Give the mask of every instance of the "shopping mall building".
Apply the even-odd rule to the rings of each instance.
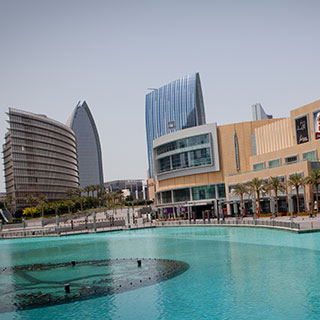
[[[154,200],[160,214],[170,216],[179,216],[181,212],[196,212],[198,217],[206,210],[216,211],[220,202],[230,215],[239,207],[240,198],[233,194],[233,187],[239,183],[246,183],[257,177],[266,181],[271,177],[279,177],[283,182],[287,181],[290,175],[298,173],[305,177],[310,175],[312,169],[320,169],[318,155],[320,148],[320,100],[292,110],[288,118],[273,119],[269,116],[265,119],[219,126],[215,123],[198,125],[167,133],[153,140],[152,149],[153,177],[149,176],[148,183],[149,198]],[[299,188],[300,210],[305,210],[304,198],[309,203],[312,190],[308,185],[305,191],[303,187]],[[288,188],[287,192],[280,193],[280,211],[287,211],[287,193],[296,198],[295,190]],[[262,211],[270,212],[270,196],[266,195],[261,200]],[[252,203],[246,194],[246,208],[250,212]]]

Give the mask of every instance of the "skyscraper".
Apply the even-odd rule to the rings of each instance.
[[[103,185],[103,175],[102,156],[100,142],[98,132],[92,115],[86,102],[84,101],[78,103],[76,107],[67,122],[67,125],[74,131],[77,142],[78,162],[80,182],[80,189],[90,185]]]
[[[27,205],[26,198],[30,195],[37,196],[42,195],[46,196],[49,201],[60,200],[67,197],[67,189],[77,189],[79,185],[79,181],[77,161],[76,140],[75,136],[72,130],[63,124],[44,116],[12,108],[9,108],[9,118],[8,122],[10,127],[5,137],[5,142],[3,146],[3,159],[5,175],[6,193],[11,196],[12,200],[11,208],[13,212],[23,208]]]
[[[148,155],[149,179],[154,176],[152,153],[152,144],[155,139],[168,133],[196,126],[206,124],[205,113],[199,73],[195,73],[172,82],[158,89],[155,89],[146,95],[146,110],[145,114],[146,120],[146,125],[147,147]]]

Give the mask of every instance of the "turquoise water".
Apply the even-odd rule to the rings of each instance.
[[[320,279],[319,275],[320,257],[320,233],[299,234],[263,229],[238,228],[194,227],[182,228],[162,228],[67,237],[14,240],[4,240],[0,242],[0,268],[29,264],[58,263],[87,260],[145,258],[168,259],[183,261],[189,264],[189,269],[174,278],[137,289],[93,299],[22,311],[0,313],[0,319],[162,319],[319,319],[320,311]]]

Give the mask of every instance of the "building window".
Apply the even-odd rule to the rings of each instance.
[[[195,200],[212,199],[216,198],[215,187],[215,185],[204,185],[206,186],[193,187],[192,190],[192,199]]]
[[[226,196],[225,188],[225,184],[218,184],[217,186],[218,190],[218,194],[219,198],[225,198]]]
[[[190,152],[190,166],[194,167],[195,166],[199,166],[204,165],[211,164],[211,161],[210,148],[205,148],[196,150]]]
[[[296,155],[292,156],[290,156],[285,158],[285,162],[286,164],[290,164],[298,162],[298,156]]]
[[[255,155],[256,155],[256,141],[255,134],[251,134],[252,148],[252,154]]]
[[[317,161],[317,154],[315,149],[314,151],[312,151],[306,152],[302,154],[302,160],[305,161]]]
[[[189,188],[187,188],[183,189],[173,190],[173,192],[174,202],[178,202],[189,201],[190,199],[190,192]]]
[[[271,168],[277,167],[281,166],[281,159],[274,159],[276,160],[272,160],[268,161],[268,167]]]
[[[172,198],[171,191],[166,191],[162,192],[162,203],[172,203]]]
[[[238,141],[236,131],[234,134],[234,142],[235,156],[236,166],[236,170],[240,170],[239,154]]]
[[[171,169],[171,164],[170,157],[165,157],[163,158],[158,161],[159,165],[159,172],[161,172],[170,171]]]
[[[264,170],[265,168],[265,164],[266,163],[263,162],[259,163],[253,164],[253,170],[255,171]]]

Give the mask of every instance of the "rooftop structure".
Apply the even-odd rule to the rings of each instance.
[[[268,115],[264,110],[261,104],[259,103],[255,103],[257,104],[252,105],[252,111],[253,121],[260,120],[272,119],[273,117],[272,115]]]

